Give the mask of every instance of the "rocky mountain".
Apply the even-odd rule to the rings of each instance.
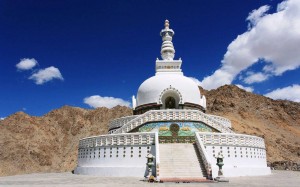
[[[281,100],[275,100],[259,95],[248,92],[233,85],[226,85],[214,90],[206,91],[202,89],[203,93],[206,95],[207,101],[207,113],[223,116],[229,118],[232,122],[233,130],[237,133],[243,133],[263,137],[265,140],[267,151],[267,158],[269,162],[275,164],[279,161],[291,161],[298,164],[300,167],[300,103]]]
[[[75,167],[77,163],[77,152],[79,139],[89,136],[104,134],[108,131],[108,122],[112,119],[133,114],[130,108],[117,106],[111,109],[103,108],[98,108],[94,110],[89,110],[75,107],[65,106],[64,107],[54,110],[40,117],[30,116],[22,112],[18,112],[0,121],[0,176],[39,172],[53,172],[72,171]],[[268,161],[277,167],[294,169],[298,167],[300,162],[300,103],[287,101],[273,100],[262,96],[247,92],[233,85],[226,85],[215,90],[207,91],[200,88],[202,94],[206,95],[208,105],[207,113],[219,115],[226,117],[232,120],[233,130],[238,133],[246,133],[266,138],[265,139],[267,147]]]
[[[57,172],[72,171],[75,167],[77,163],[77,152],[79,139],[89,136],[103,134],[107,133],[108,129],[107,123],[112,119],[132,114],[132,110],[126,107],[117,106],[112,109],[102,108],[98,108],[94,110],[89,110],[75,107],[66,106],[52,111],[41,117],[30,116],[22,112],[18,112],[6,118],[0,122],[0,176],[21,174],[25,173],[42,172]]]

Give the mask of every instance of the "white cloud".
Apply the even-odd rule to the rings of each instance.
[[[300,85],[296,84],[294,84],[294,85],[282,88],[279,88],[270,92],[264,95],[266,96],[273,99],[292,100],[290,101],[300,102]]]
[[[245,19],[249,21],[249,23],[248,28],[251,29],[251,27],[255,26],[259,21],[266,13],[270,8],[271,7],[267,5],[263,5],[265,6],[262,6],[258,9],[256,9],[249,13],[248,17]]]
[[[202,80],[200,85],[206,89],[211,89],[216,88],[225,84],[231,84],[232,82],[241,71],[245,70],[254,64],[262,60],[267,64],[262,68],[261,72],[269,77],[282,75],[285,71],[297,69],[300,65],[300,15],[300,0],[289,0],[278,5],[277,12],[270,14],[265,14],[269,6],[264,6],[250,13],[247,19],[252,25],[252,27],[244,33],[240,35],[233,41],[229,45],[223,58],[221,67],[211,75],[206,77]]]
[[[244,77],[244,82],[248,84],[257,83],[265,81],[268,77],[268,75],[260,72],[258,73],[252,73],[248,74],[248,75],[245,79]]]
[[[112,108],[118,105],[122,106],[126,106],[128,107],[130,106],[130,102],[124,100],[120,98],[108,97],[104,97],[97,95],[93,95],[95,96],[92,96],[84,98],[84,103],[89,105],[91,107],[95,108],[99,107],[103,107]]]
[[[287,1],[284,1],[280,3],[277,5],[277,10],[278,12],[284,10],[287,5],[286,6]]]
[[[4,117],[0,117],[0,120],[4,120],[6,118]]]
[[[34,80],[36,84],[40,85],[52,80],[53,79],[58,79],[63,80],[63,78],[58,68],[52,66],[47,68],[39,70],[37,73],[32,74],[29,78],[30,79]]]
[[[29,70],[36,66],[38,63],[34,58],[31,59],[27,58],[23,58],[23,60],[22,58],[18,64],[16,64],[17,69],[20,70]]]
[[[201,83],[197,78],[193,77],[187,77],[189,78],[195,82],[199,87]]]
[[[246,87],[242,85],[238,84],[236,84],[236,86],[249,92],[253,92],[254,88],[253,90],[253,87]]]

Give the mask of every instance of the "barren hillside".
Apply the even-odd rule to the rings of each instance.
[[[65,106],[52,111],[41,117],[36,117],[30,116],[22,112],[18,112],[8,117],[4,120],[0,122],[0,176],[9,175],[38,172],[53,172],[72,171],[75,167],[77,163],[77,152],[79,139],[89,136],[107,133],[109,120],[119,117],[132,114],[131,108],[117,106],[112,109],[102,108],[98,108],[94,110],[89,110],[73,107]]]
[[[280,100],[275,100],[259,95],[248,92],[233,85],[225,85],[215,90],[207,91],[201,89],[203,93],[205,93],[207,100],[207,113],[210,113],[223,116],[229,118],[232,122],[233,130],[238,133],[244,133],[259,136],[265,138],[265,142],[267,147],[267,158],[269,162],[282,161],[290,161],[297,162],[300,166],[300,103]]]

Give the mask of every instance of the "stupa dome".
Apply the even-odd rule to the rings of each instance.
[[[200,91],[197,85],[194,81],[187,77],[186,77],[180,73],[160,73],[144,81],[140,86],[138,90],[137,97],[137,107],[142,105],[155,103],[158,104],[163,104],[165,99],[169,96],[173,96],[178,104],[191,103],[191,104],[200,105],[201,103],[201,96]]]

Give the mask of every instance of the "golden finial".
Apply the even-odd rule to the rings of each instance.
[[[165,25],[164,23],[165,28],[169,28],[169,21],[167,20],[165,20]]]

